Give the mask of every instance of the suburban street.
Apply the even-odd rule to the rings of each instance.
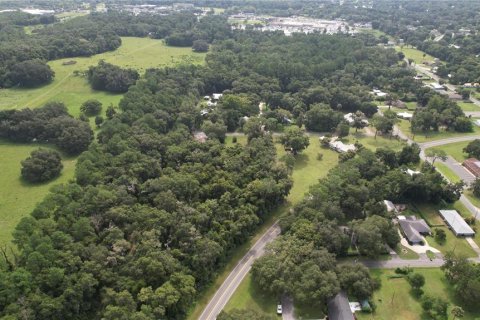
[[[264,254],[265,246],[276,238],[280,233],[280,227],[278,226],[278,222],[275,222],[262,236],[245,255],[239,262],[222,284],[208,304],[199,318],[199,320],[214,320],[226,305],[233,294],[250,270],[252,265],[255,260]]]

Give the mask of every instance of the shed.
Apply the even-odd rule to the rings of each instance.
[[[456,210],[439,210],[441,216],[446,223],[454,233],[457,236],[464,236],[466,237],[475,235],[475,232],[473,230],[465,221]]]
[[[328,302],[328,320],[353,320],[355,319],[350,307],[349,301],[344,291],[340,292],[333,298]]]

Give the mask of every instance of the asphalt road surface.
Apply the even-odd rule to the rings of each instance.
[[[265,248],[266,245],[274,240],[280,233],[280,227],[278,226],[278,222],[275,222],[254,245],[240,261],[223,283],[204,310],[198,320],[214,320],[223,309],[231,297],[250,270],[252,265],[255,260],[264,254]]]

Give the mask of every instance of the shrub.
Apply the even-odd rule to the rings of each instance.
[[[323,154],[322,153],[318,153],[317,156],[317,160],[321,161],[322,159],[323,161]]]
[[[446,240],[446,232],[442,229],[435,229],[435,236],[434,234],[435,240],[439,243],[444,243]]]
[[[237,138],[235,135],[232,139],[232,141],[233,143],[237,143]]]
[[[56,151],[41,148],[36,150],[32,151],[30,157],[21,162],[22,167],[21,172],[22,177],[27,181],[35,183],[48,181],[58,176],[63,168],[63,164],[61,163],[61,159],[60,154]]]

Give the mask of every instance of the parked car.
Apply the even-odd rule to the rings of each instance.
[[[282,314],[282,306],[283,305],[279,304],[277,306],[277,314],[280,315]]]

